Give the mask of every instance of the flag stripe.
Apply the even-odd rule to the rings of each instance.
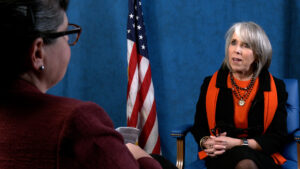
[[[138,118],[139,115],[138,115],[140,108],[140,104],[139,99],[140,101],[140,95],[138,95],[137,94],[136,99],[132,112],[131,116],[128,122],[128,126],[132,127],[136,127],[137,126]]]
[[[143,57],[141,57],[141,59],[139,63],[139,72],[140,82],[143,82],[146,74],[150,67],[149,64],[149,60],[147,58]],[[151,75],[150,78],[151,80]]]
[[[128,69],[128,86],[130,87],[135,73],[137,68],[137,59],[136,55],[137,55],[136,43],[134,43],[132,48],[131,50],[129,61],[129,65],[130,65]],[[127,98],[128,100],[129,91],[128,89],[127,92]],[[128,50],[130,50],[129,48]]]
[[[155,146],[152,152],[152,153],[156,154],[160,154],[160,138],[158,135],[157,140]]]
[[[140,138],[144,138],[141,140],[143,140],[140,144],[140,145],[143,149],[145,145],[151,132],[154,125],[154,123],[156,119],[156,115],[155,111],[156,109],[155,100],[152,105],[151,112],[150,112],[145,124],[143,127],[142,132],[141,130]]]
[[[155,100],[153,94],[150,93],[154,91],[153,86],[153,84],[151,83],[149,88],[148,93],[146,96],[145,101],[144,99],[143,105],[141,109],[142,115],[145,115],[142,118],[146,120],[146,119],[150,112],[152,108],[152,105]]]
[[[134,41],[127,39],[127,62],[130,63],[130,60],[132,51],[134,44],[136,46],[134,42]]]
[[[144,80],[142,81],[141,90],[141,98],[142,100],[140,101],[144,102],[146,97],[148,93],[149,88],[151,83],[151,70],[149,66],[147,70],[147,71],[144,77]]]
[[[129,89],[128,91],[129,95],[127,99],[127,117],[131,117],[133,108],[134,108],[134,105],[136,101],[139,87],[139,82],[137,66],[136,65],[136,69],[132,80],[131,86],[128,85],[128,89]]]
[[[149,150],[150,154],[151,152],[157,154],[158,154],[161,152],[159,151],[154,152],[154,150],[155,144],[150,144],[152,143],[156,143],[158,136],[159,138],[158,132],[157,132],[154,130],[152,130],[144,148],[144,149]],[[156,128],[158,128],[158,124],[157,119],[154,124],[153,129]]]
[[[131,109],[130,117],[128,122],[128,126],[133,127],[137,127],[138,119],[138,114],[141,108],[141,104],[143,103],[143,98],[141,102],[141,96],[137,91],[135,92],[130,92],[130,96],[133,95],[131,98],[136,100],[135,101],[131,103],[135,103],[134,104],[132,111]],[[133,77],[137,76],[138,71],[137,72],[138,67],[142,67],[140,66],[138,66],[141,61],[146,59],[142,59],[142,56],[136,54],[136,50],[135,46],[136,46],[134,43],[133,50],[135,51],[132,51],[133,55],[131,55],[131,58],[136,58],[134,59],[130,59],[131,63],[132,67],[136,66],[136,69],[129,69],[129,71],[135,72]],[[135,91],[137,89],[134,89],[136,85],[132,85],[128,84],[129,88],[133,88],[129,90],[131,91]],[[139,75],[138,77],[144,78],[142,77],[146,76],[140,71]],[[136,78],[136,83],[139,83],[139,79],[140,78]],[[140,89],[141,91],[144,85],[142,84]],[[142,91],[142,95],[143,97],[143,93]],[[150,78],[151,80],[151,77],[147,77]],[[131,74],[133,73],[128,73]]]

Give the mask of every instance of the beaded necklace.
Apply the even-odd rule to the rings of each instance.
[[[253,88],[255,80],[255,74],[253,74],[249,83],[247,87],[243,88],[244,87],[240,87],[235,83],[232,72],[230,72],[230,78],[232,85],[232,90],[234,95],[238,100],[239,98],[239,103],[238,101],[239,106],[244,106],[246,101],[248,98]],[[242,95],[241,97],[240,90],[244,90],[245,92],[243,96]]]

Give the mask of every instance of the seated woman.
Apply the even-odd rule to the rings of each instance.
[[[65,74],[70,58],[70,45],[75,45],[79,37],[81,30],[79,26],[69,23],[65,12],[68,5],[68,0],[0,0],[0,30],[1,34],[0,45],[1,56],[0,69],[1,78],[0,89],[0,169],[53,169],[57,168],[66,169],[161,169],[160,164],[149,155],[137,146],[132,144],[124,145],[122,137],[114,128],[111,120],[105,111],[99,106],[91,102],[85,102],[73,99],[46,94],[47,90],[59,82]]]
[[[194,138],[203,150],[199,154],[199,158],[205,159],[205,163],[208,169],[279,169],[281,164],[285,162],[285,158],[278,153],[283,146],[287,135],[286,119],[287,115],[285,104],[287,99],[287,95],[283,81],[272,76],[268,71],[271,62],[272,48],[267,36],[260,26],[252,22],[241,22],[233,25],[228,31],[226,35],[225,57],[221,68],[211,76],[206,78],[201,87],[201,93],[197,105],[194,125],[192,131]]]

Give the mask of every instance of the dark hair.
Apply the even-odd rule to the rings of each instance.
[[[31,46],[34,40],[39,37],[43,38],[46,44],[52,43],[53,40],[43,37],[43,33],[56,32],[59,26],[63,23],[64,15],[64,11],[66,11],[68,6],[69,0],[0,0],[0,32],[1,36],[0,43],[0,57],[1,55],[0,64],[0,75],[6,79],[16,78],[21,74],[29,70],[30,62],[28,55]]]

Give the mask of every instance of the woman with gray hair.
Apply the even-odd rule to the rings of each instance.
[[[194,138],[202,149],[199,153],[199,159],[205,159],[207,169],[218,169],[222,168],[231,169],[279,169],[281,164],[285,163],[285,159],[279,152],[283,146],[287,135],[286,117],[287,115],[285,105],[287,99],[287,95],[283,81],[278,79],[271,75],[268,71],[271,62],[272,52],[272,48],[269,40],[263,29],[258,25],[252,22],[240,22],[235,24],[228,30],[226,34],[225,57],[221,68],[211,76],[206,77],[201,87],[201,91],[197,106],[194,125],[192,131]]]

